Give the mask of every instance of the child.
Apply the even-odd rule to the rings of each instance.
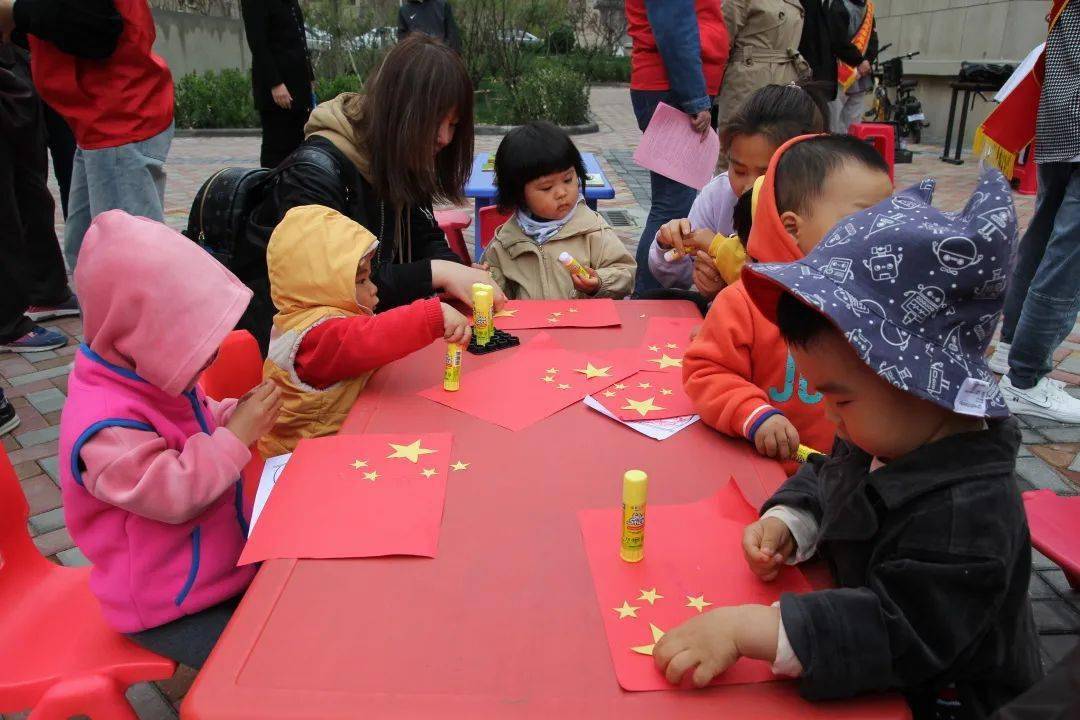
[[[511,131],[501,142],[496,154],[494,168],[498,190],[498,206],[502,212],[514,212],[513,217],[499,228],[483,256],[492,276],[510,299],[568,299],[586,297],[623,298],[632,291],[636,263],[616,234],[597,212],[587,207],[580,195],[587,177],[581,155],[564,130],[546,122],[532,122]],[[586,268],[590,278],[584,279],[569,271],[558,259],[566,252]]]
[[[325,436],[337,432],[374,370],[420,349],[443,337],[447,342],[468,344],[471,334],[469,322],[461,313],[435,298],[424,299],[374,315],[379,293],[372,280],[371,260],[379,242],[360,225],[335,210],[313,204],[290,209],[272,235],[266,251],[271,295],[277,310],[263,375],[283,390],[285,407],[276,425],[258,444],[264,458],[292,451],[300,439]]]
[[[712,305],[698,334],[684,356],[684,388],[704,421],[724,434],[749,439],[761,454],[785,461],[785,470],[792,473],[797,465],[790,461],[801,442],[820,450],[828,450],[834,434],[833,425],[825,419],[820,396],[808,389],[774,326],[752,304],[740,282],[725,288]],[[796,138],[783,145],[774,156],[761,186],[748,244],[748,256],[759,262],[788,262],[798,260],[815,247],[829,228],[846,215],[876,203],[891,193],[892,187],[884,161],[870,146],[853,137],[824,135]]]
[[[75,276],[83,306],[85,341],[75,359],[60,428],[60,469],[65,519],[71,535],[93,565],[90,582],[107,622],[142,645],[193,667],[201,667],[254,574],[255,566],[236,567],[247,533],[240,474],[250,457],[249,448],[273,423],[281,407],[280,391],[265,383],[240,401],[215,402],[207,398],[195,383],[248,304],[252,292],[198,246],[162,224],[115,210],[100,214],[89,227]]]
[[[727,263],[720,257],[703,257],[698,250],[707,256],[716,236],[727,237],[733,234],[733,210],[737,202],[765,172],[772,157],[779,146],[796,136],[825,131],[825,110],[823,101],[814,92],[795,85],[767,85],[753,93],[725,125],[720,135],[722,149],[728,159],[728,170],[709,181],[694,201],[688,218],[669,221],[658,232],[649,252],[649,270],[665,288],[688,290],[693,285],[709,302],[728,282],[712,266],[736,265],[741,269],[741,262]],[[689,251],[679,258],[669,262],[664,255],[671,248]],[[733,251],[739,255],[737,246],[727,244],[723,254]]]
[[[905,694],[916,718],[985,718],[1041,677],[1039,650],[1027,594],[1031,557],[1028,528],[1013,469],[1021,438],[983,357],[1002,309],[1004,289],[991,278],[1010,275],[1017,225],[1009,185],[997,171],[989,171],[961,214],[937,212],[915,189],[845,219],[816,250],[798,262],[746,266],[743,282],[754,303],[775,321],[812,385],[825,395],[828,414],[838,427],[837,444],[824,463],[806,465],[766,503],[763,517],[746,528],[742,545],[750,570],[768,582],[784,562],[799,562],[819,552],[828,559],[837,588],[782,596],[778,606],[729,607],[706,613],[669,632],[655,647],[655,659],[673,682],[692,670],[694,683],[702,686],[742,655],[774,662],[774,673],[801,677],[801,693],[809,699],[842,698],[865,692],[897,690]]]

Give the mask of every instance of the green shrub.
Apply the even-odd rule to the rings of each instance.
[[[630,82],[630,58],[606,55],[588,55],[581,53],[571,53],[559,59],[565,66],[584,75],[592,83],[601,83]]]
[[[355,75],[349,74],[331,78],[322,78],[316,81],[316,86],[315,91],[319,102],[324,102],[346,92],[357,92],[361,90],[362,84],[360,78]]]
[[[573,27],[564,24],[556,27],[550,32],[547,38],[547,51],[554,55],[564,55],[571,52],[576,47],[576,37]]]
[[[514,87],[494,78],[485,80],[477,92],[476,119],[478,123],[502,125],[518,125],[533,120],[545,120],[562,125],[574,125],[588,122],[588,83],[583,75],[558,64],[535,64]]]
[[[175,98],[176,106],[176,125],[181,128],[237,128],[258,126],[259,120],[253,103],[251,82],[247,73],[232,68],[217,72],[210,71],[204,74],[191,73],[181,78],[176,84]]]

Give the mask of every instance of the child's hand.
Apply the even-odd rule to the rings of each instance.
[[[284,399],[280,388],[272,380],[265,380],[241,399],[226,426],[245,446],[250,446],[272,429],[279,415]]]
[[[693,282],[700,294],[711,300],[726,286],[713,258],[703,251],[698,251],[694,257]]]
[[[447,342],[468,345],[472,332],[469,319],[457,310],[445,303],[441,303],[444,329],[444,338]]]
[[[589,280],[585,280],[575,273],[571,273],[571,278],[575,288],[580,292],[590,296],[595,294],[599,290],[600,282],[597,274],[596,269],[585,267],[590,276]]]
[[[794,456],[800,444],[799,433],[787,418],[780,414],[775,414],[767,419],[758,429],[754,436],[754,442],[757,450],[760,454],[780,460],[788,460]]]
[[[785,523],[774,517],[765,517],[747,526],[744,531],[743,540],[743,548],[748,567],[762,580],[768,582],[776,578],[785,562],[797,549],[792,533]]]
[[[739,629],[739,608],[725,607],[710,611],[692,618],[665,634],[655,646],[653,656],[657,667],[673,685],[680,685],[685,674],[692,671],[692,682],[695,687],[703,688],[738,660],[740,655],[736,640]]]

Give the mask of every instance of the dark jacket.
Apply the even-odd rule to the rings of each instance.
[[[461,42],[459,33],[450,4],[444,0],[410,0],[399,6],[397,34],[399,40],[409,33],[418,31],[442,40],[457,52],[461,53]]]
[[[312,81],[314,77],[307,46],[303,15],[297,0],[240,0],[246,36],[252,55],[252,81],[255,104],[260,111],[276,107],[270,89],[284,83],[293,99],[293,110],[304,111],[312,109]]]
[[[931,717],[935,697],[952,683],[968,718],[984,718],[1034,684],[1042,675],[1033,617],[1027,596],[1031,558],[1028,525],[1013,470],[1021,435],[1015,420],[990,421],[988,430],[952,436],[925,446],[870,473],[871,456],[851,444],[838,440],[831,456],[817,468],[806,464],[764,506],[785,505],[809,511],[820,521],[819,551],[829,562],[837,587],[799,595],[785,594],[780,601],[785,632],[804,667],[800,691],[810,699],[842,698],[869,691],[899,690],[907,696],[916,718]]]
[[[876,15],[873,20],[866,52],[862,54],[852,41],[861,24],[860,17],[865,17],[866,0],[830,0],[828,10],[828,20],[831,43],[836,57],[851,67],[856,67],[864,60],[872,62],[877,58],[879,42],[876,27]],[[868,75],[860,79],[857,84],[860,89],[866,90],[872,87],[872,77]],[[848,3],[863,9],[861,15],[853,15],[849,12]]]
[[[117,42],[123,30],[123,20],[113,0],[20,0],[15,3],[13,12],[15,25],[21,31],[52,43],[63,52],[79,57],[93,59],[105,59],[111,56],[117,47]]]

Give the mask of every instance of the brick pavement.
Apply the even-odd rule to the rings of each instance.
[[[70,566],[86,564],[86,559],[74,545],[64,525],[57,479],[57,440],[59,417],[67,389],[68,365],[82,334],[78,318],[46,323],[69,336],[70,344],[61,350],[24,357],[0,353],[0,383],[22,419],[22,426],[1,440],[11,458],[31,508],[30,531],[39,550],[55,562]],[[616,189],[616,199],[601,203],[601,210],[625,210],[636,225],[615,228],[631,251],[636,246],[649,202],[649,174],[634,164],[631,156],[639,138],[626,87],[599,87],[592,89],[592,107],[600,132],[574,138],[580,149],[596,153]],[[166,202],[167,223],[178,229],[184,228],[192,199],[203,181],[222,166],[255,166],[259,152],[259,137],[176,138],[169,157]],[[1017,468],[1021,489],[1048,488],[1064,494],[1076,494],[1080,484],[1080,428],[1033,418],[1020,418],[1025,438]],[[1080,594],[1069,588],[1062,570],[1036,551],[1030,590],[1045,663],[1055,663],[1075,645],[1080,635]],[[940,148],[917,145],[914,163],[896,166],[897,186],[909,185],[930,174],[939,180],[934,204],[951,210],[961,207],[976,183],[974,165],[953,166],[939,161]],[[143,719],[175,718],[178,702],[194,677],[192,671],[183,667],[173,679],[164,683],[136,685],[128,694]],[[1078,327],[1056,353],[1053,377],[1067,382],[1073,395],[1080,396],[1080,331]],[[1022,224],[1027,224],[1033,208],[1033,197],[1015,196]],[[477,150],[495,150],[499,137],[477,136]],[[58,212],[57,230],[63,232]]]

